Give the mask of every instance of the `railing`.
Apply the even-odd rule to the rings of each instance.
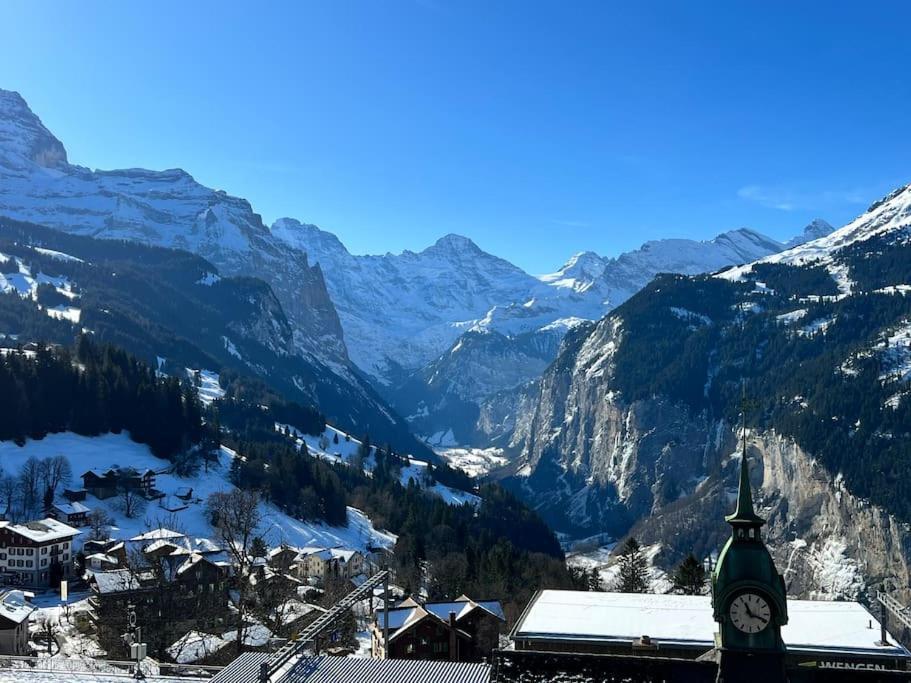
[[[0,670],[22,670],[58,673],[89,674],[109,674],[129,676],[136,674],[136,661],[104,660],[84,658],[50,657],[37,657],[0,655]],[[139,664],[140,670],[145,677],[153,679],[158,676],[166,676],[170,678],[185,678],[189,681],[211,679],[224,667],[188,665],[160,663],[148,658]]]
[[[300,634],[297,639],[290,641],[279,649],[266,661],[262,663],[260,671],[260,681],[267,683],[273,674],[284,666],[292,659],[312,644],[321,633],[332,626],[351,608],[360,601],[372,596],[375,588],[388,580],[388,571],[380,571],[336,603],[331,609],[321,615],[304,629]]]

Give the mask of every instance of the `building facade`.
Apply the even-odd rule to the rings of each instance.
[[[4,584],[42,588],[58,585],[60,581],[74,577],[74,561],[73,540],[81,531],[57,520],[48,518],[21,524],[0,523],[0,579]]]

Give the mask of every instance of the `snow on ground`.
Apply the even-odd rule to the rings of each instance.
[[[807,309],[799,309],[782,314],[776,316],[776,320],[780,323],[786,325],[790,325],[802,319],[807,313]]]
[[[892,285],[874,290],[874,293],[893,295],[901,295],[903,296],[911,292],[911,285],[905,284],[900,284],[896,285]]]
[[[829,537],[820,547],[815,544],[807,549],[809,565],[814,575],[813,585],[817,586],[817,590],[811,591],[810,598],[814,600],[856,600],[866,586],[858,562],[846,556],[847,544],[842,538]]]
[[[458,442],[455,437],[452,428],[444,431],[439,431],[429,436],[421,437],[424,442],[428,444],[432,448],[442,448],[458,446]]]
[[[71,262],[84,263],[83,259],[58,251],[40,247],[31,247],[33,251],[57,260]]]
[[[198,370],[186,368],[187,374],[196,387],[199,399],[205,406],[209,406],[213,401],[223,398],[225,394],[225,390],[220,385],[220,379],[218,373],[208,370]]]
[[[229,449],[222,447],[220,462],[211,467],[207,474],[202,467],[197,475],[185,479],[169,473],[170,463],[151,454],[147,446],[133,442],[127,434],[108,434],[98,437],[87,437],[69,433],[50,434],[40,441],[30,440],[21,448],[10,441],[0,442],[0,466],[6,474],[16,474],[28,457],[44,458],[63,454],[70,462],[75,480],[88,469],[106,469],[116,465],[154,469],[157,473],[156,488],[165,493],[168,501],[179,488],[193,488],[193,496],[186,509],[172,513],[160,507],[157,502],[150,502],[142,513],[133,518],[127,518],[122,511],[117,497],[99,500],[90,495],[85,504],[92,508],[102,508],[115,520],[111,535],[118,538],[130,538],[162,525],[166,526],[174,518],[184,534],[202,538],[213,538],[215,534],[205,513],[206,500],[212,493],[233,490],[234,486],[227,480],[230,462],[237,455]],[[392,547],[397,539],[394,535],[375,529],[368,518],[358,510],[348,507],[348,527],[333,527],[322,523],[301,521],[288,516],[270,503],[263,502],[260,507],[263,520],[259,532],[270,546],[276,546],[284,542],[294,546],[342,547],[363,550],[369,545]]]
[[[798,331],[798,335],[803,336],[812,336],[818,333],[825,334],[826,330],[836,321],[837,317],[836,315],[835,317],[815,319],[808,324],[801,327]]]
[[[578,566],[589,570],[597,568],[604,589],[608,591],[616,581],[619,573],[619,564],[616,556],[610,556],[616,545],[612,544],[585,551],[574,552],[567,555],[567,563],[572,566]],[[659,594],[669,593],[672,588],[672,584],[665,571],[655,566],[654,561],[661,548],[661,544],[655,544],[650,546],[643,546],[641,552],[646,561],[648,569],[649,592]]]
[[[283,432],[287,429],[298,441],[306,443],[308,451],[312,456],[338,464],[355,465],[362,441],[328,424],[322,434],[315,436],[303,434],[289,425],[276,423],[276,429]],[[467,503],[478,505],[481,499],[472,493],[452,488],[437,482],[429,483],[427,471],[428,465],[426,461],[414,459],[409,456],[404,456],[408,461],[408,465],[402,467],[400,477],[402,485],[407,486],[412,479],[421,487],[437,495],[450,505],[461,505]],[[369,456],[361,463],[365,472],[369,474],[375,464],[376,446],[371,446]]]
[[[46,314],[53,318],[68,320],[74,323],[79,323],[81,316],[81,309],[73,306],[64,306],[63,304],[53,307],[45,308]]]
[[[689,310],[684,308],[671,306],[670,309],[673,314],[680,319],[689,322],[697,322],[708,326],[712,324],[712,320],[707,316]]]
[[[891,331],[885,339],[876,344],[875,349],[881,356],[883,369],[880,376],[880,380],[897,379],[902,382],[911,379],[911,322],[907,322]]]
[[[473,477],[481,477],[493,470],[508,464],[509,460],[505,455],[504,449],[496,447],[482,448],[461,447],[445,448],[440,447],[433,450],[451,466],[460,470]]]

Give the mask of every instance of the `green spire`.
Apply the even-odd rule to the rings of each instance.
[[[745,411],[742,422],[742,450],[737,505],[733,514],[726,517],[726,522],[733,524],[762,525],[766,522],[754,512],[749,474],[749,466],[747,454],[746,437]]]

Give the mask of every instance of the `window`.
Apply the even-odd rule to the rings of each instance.
[[[32,556],[34,554],[34,550],[32,548],[28,548],[26,552],[26,553],[28,556]]]

